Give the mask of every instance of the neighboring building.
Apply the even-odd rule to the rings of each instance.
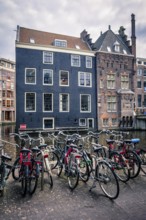
[[[133,127],[134,98],[135,86],[134,82],[136,69],[136,48],[135,25],[135,17],[132,13],[131,20],[132,33],[131,38],[132,46],[124,33],[125,29],[121,26],[118,35],[113,32],[109,25],[109,30],[102,34],[94,44],[90,36],[85,30],[81,33],[80,38],[63,35],[44,32],[21,27],[17,26],[16,53],[16,70],[17,112],[17,118],[16,125],[18,129],[21,126],[31,129],[55,129],[61,127],[74,127],[98,129],[106,128]]]
[[[16,98],[15,91],[15,63],[12,61],[2,58],[0,58],[0,122],[1,124],[10,123],[15,123],[16,119],[15,112],[15,102]]]
[[[136,104],[137,102],[135,109],[137,115],[146,114],[146,58],[137,58],[137,66],[136,83],[136,88],[137,86],[135,98],[136,100]]]
[[[17,29],[16,52],[16,77],[17,81],[16,85],[17,97],[17,122],[16,124],[17,128],[21,127],[25,127],[32,129],[55,129],[61,127],[74,127],[85,128],[87,127],[95,129],[97,124],[96,99],[96,78],[95,58],[94,53],[86,43],[80,38],[50,33],[19,27]]]

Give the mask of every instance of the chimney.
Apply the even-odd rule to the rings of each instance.
[[[132,56],[133,54],[136,59],[136,43],[135,28],[135,15],[133,14],[131,14],[131,36],[132,48],[132,52],[131,50],[132,54]]]

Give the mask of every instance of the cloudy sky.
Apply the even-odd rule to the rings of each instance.
[[[79,37],[81,33],[85,28],[94,42],[99,36],[101,31],[104,32],[107,30],[109,25],[111,25],[111,29],[117,34],[120,26],[124,26],[126,30],[129,40],[131,36],[131,14],[134,13],[136,20],[137,53],[137,57],[141,57],[146,58],[146,1],[144,0],[75,0],[0,0],[0,57],[13,60],[15,61],[15,47],[16,31],[17,25],[28,28],[49,32],[68,35],[72,36]]]

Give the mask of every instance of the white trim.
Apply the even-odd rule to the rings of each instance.
[[[54,129],[54,117],[43,117],[43,127],[44,131],[46,129]],[[47,120],[48,119],[52,120],[53,124],[52,122],[53,127],[51,128],[45,128],[44,125],[44,121]]]
[[[35,45],[26,44],[22,44],[21,42],[21,44],[17,42],[16,44],[16,48],[31,49],[36,50],[49,51],[56,52],[65,53],[72,54],[85,55],[95,57],[95,55],[97,51],[96,52],[94,51],[88,51],[76,49],[74,51],[73,47],[72,49],[66,48],[57,48],[52,46],[52,47],[49,45],[45,46],[47,45],[42,45],[40,46],[35,44]]]
[[[53,93],[43,93],[42,96],[43,96],[42,98],[43,104],[42,102],[43,106],[43,112],[53,112]],[[51,94],[52,96],[52,104],[51,102],[52,106],[52,110],[48,111],[45,111],[44,108],[44,94]]]
[[[25,92],[25,104],[24,108],[25,112],[36,112],[36,92]],[[35,110],[31,111],[33,110],[30,111],[27,111],[26,108],[26,94],[29,94],[27,93],[31,93],[35,94]]]
[[[71,54],[71,66],[74,67],[80,67],[81,65],[81,59],[80,55]],[[78,55],[78,62],[79,64],[78,65],[74,65],[74,62],[73,62],[75,58],[75,55],[77,57]]]
[[[43,64],[53,64],[53,59],[54,61],[53,56],[53,52],[51,51],[45,51],[47,50],[43,51]],[[51,59],[52,57],[51,62],[46,63],[48,62],[44,62],[44,52],[48,52],[48,53],[52,54]]]
[[[37,85],[36,84],[36,68],[32,68],[26,67],[25,70],[25,84]],[[30,83],[26,82],[26,71],[27,69],[31,69],[35,70],[35,82],[34,83]]]

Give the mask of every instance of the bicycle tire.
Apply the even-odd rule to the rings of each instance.
[[[145,175],[146,173],[146,150],[140,149],[138,153],[139,156],[141,160],[141,170]]]
[[[57,154],[53,151],[52,150],[49,154],[49,160],[51,167],[52,170],[56,168],[58,164],[59,158]]]
[[[68,172],[68,177],[67,175],[68,180],[68,184],[70,189],[73,190],[77,187],[79,180],[79,174],[77,165],[77,161],[76,158],[70,157],[69,161]]]
[[[60,159],[58,162],[57,171],[57,176],[59,177],[61,175],[63,168],[63,161],[62,163]],[[63,160],[64,162],[64,159]]]
[[[122,155],[117,152],[112,152],[110,156],[110,160],[111,160],[110,162],[112,166],[114,169],[114,171],[120,181],[125,182],[127,182],[130,178],[130,173],[129,166],[127,166],[127,164],[123,157],[122,156]]]
[[[53,180],[51,172],[50,163],[49,165],[50,161],[47,159],[49,158],[45,158],[44,163],[44,174],[46,177],[45,173],[46,175],[47,173],[47,178],[44,177],[44,181],[45,179],[47,183],[48,183],[51,189],[53,186]]]
[[[135,178],[139,175],[141,167],[141,162],[139,157],[136,152],[132,151],[133,150],[128,150],[124,155],[124,156],[128,161],[128,162],[130,169],[130,177],[131,179]]]
[[[27,192],[27,188],[28,178],[28,166],[24,166],[26,167],[22,167],[24,168],[23,173],[21,177],[21,192],[22,196],[25,196]]]
[[[12,172],[12,176],[14,180],[18,180],[19,178],[20,168],[21,170],[21,164],[19,163],[20,159],[20,157],[18,157],[15,161],[13,165]]]
[[[89,167],[87,161],[83,158],[79,158],[81,159],[77,159],[78,168],[79,172],[79,176],[83,182],[87,182],[89,179],[90,174],[89,171]]]
[[[95,177],[99,183],[100,186],[102,190],[107,197],[111,199],[116,199],[119,195],[119,184],[118,179],[112,168],[112,166],[105,161],[103,160],[99,162],[96,167],[95,174],[96,175]]]
[[[36,190],[38,182],[38,175],[39,165],[37,164],[36,163],[36,167],[31,170],[29,177],[29,193],[30,195],[34,194],[34,193]]]

